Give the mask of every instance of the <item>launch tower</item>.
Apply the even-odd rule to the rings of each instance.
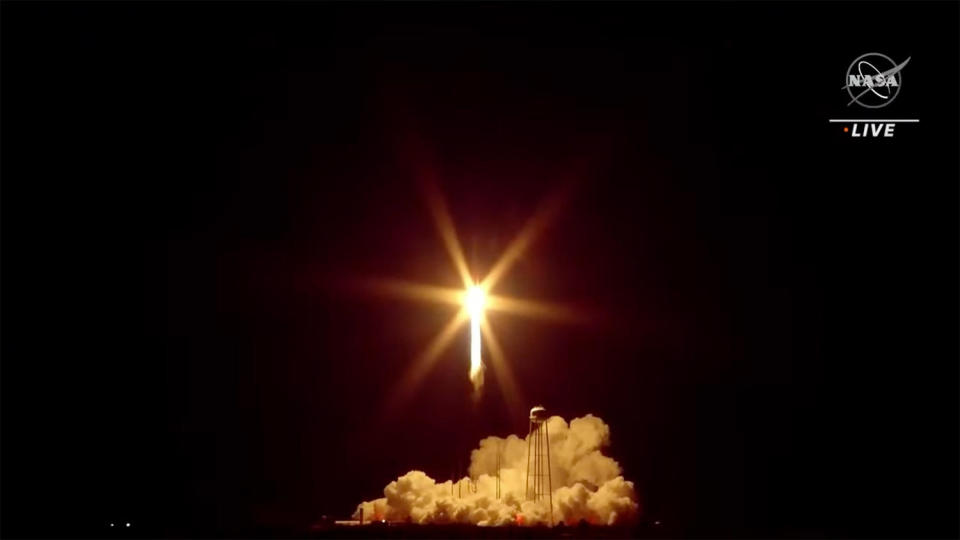
[[[552,503],[552,483],[550,461],[549,433],[547,424],[548,416],[546,410],[543,406],[534,406],[530,412],[529,423],[526,483],[525,491],[526,499],[534,501],[548,500],[550,507],[550,525],[553,526]]]

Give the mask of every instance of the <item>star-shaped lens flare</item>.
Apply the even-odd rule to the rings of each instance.
[[[514,411],[523,411],[523,400],[509,363],[486,313],[496,311],[555,322],[568,323],[582,322],[585,318],[583,314],[563,305],[526,299],[515,298],[493,294],[494,288],[535,240],[546,228],[569,197],[572,184],[567,184],[541,206],[507,247],[483,279],[475,281],[471,275],[451,217],[440,191],[435,184],[424,182],[422,190],[437,230],[449,256],[463,283],[462,290],[392,279],[371,279],[363,281],[362,286],[370,292],[406,299],[455,305],[461,307],[457,312],[415,359],[400,380],[390,404],[395,405],[415,391],[438,358],[446,349],[464,323],[470,321],[470,353],[469,376],[475,391],[474,396],[479,397],[483,387],[484,364],[481,352],[481,342],[485,343],[490,360],[508,405]]]

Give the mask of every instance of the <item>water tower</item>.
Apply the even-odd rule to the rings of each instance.
[[[550,507],[550,526],[553,526],[552,503],[552,484],[550,460],[549,432],[547,424],[548,416],[546,410],[543,406],[534,406],[530,412],[529,423],[526,484],[525,491],[527,500],[537,501],[548,500]]]

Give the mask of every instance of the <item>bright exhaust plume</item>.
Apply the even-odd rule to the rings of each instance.
[[[486,298],[485,292],[482,287],[474,285],[468,288],[466,295],[465,307],[470,317],[470,364],[469,377],[474,389],[474,395],[477,399],[482,391],[484,370],[481,351],[481,323],[484,313]]]

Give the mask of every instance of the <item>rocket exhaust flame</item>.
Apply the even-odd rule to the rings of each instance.
[[[481,352],[481,323],[486,302],[484,290],[480,286],[474,285],[468,289],[466,297],[466,309],[470,316],[470,367],[469,376],[474,388],[474,397],[478,399],[482,391],[484,370]]]
[[[480,324],[479,316],[471,316],[471,323],[470,370],[469,377],[474,386],[475,396],[478,396],[482,390],[483,380],[483,367],[481,355],[481,347]]]

